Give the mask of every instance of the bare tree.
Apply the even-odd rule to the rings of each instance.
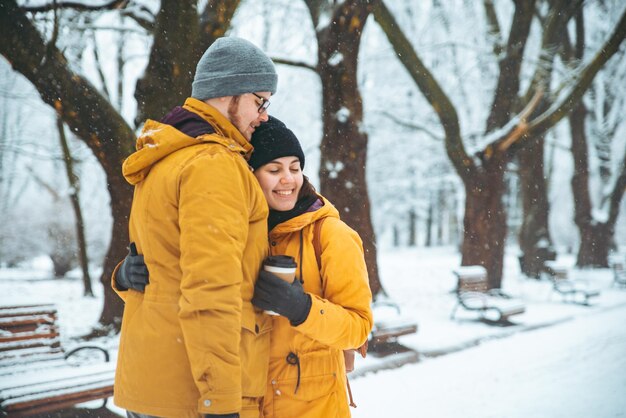
[[[610,164],[607,163],[607,156],[600,153],[599,175],[603,179],[602,183],[608,183],[609,187],[601,191],[598,205],[599,211],[607,215],[600,218],[594,215],[590,186],[590,177],[587,132],[587,120],[591,118],[584,102],[580,99],[569,116],[569,120],[572,142],[572,151],[575,168],[571,183],[575,202],[575,222],[580,232],[580,246],[578,252],[577,265],[581,267],[589,266],[594,267],[608,267],[608,257],[613,241],[616,223],[618,217],[620,203],[626,189],[626,152],[617,158],[621,161],[612,177]],[[577,63],[583,59],[585,47],[585,27],[583,10],[580,10],[576,17],[575,41],[572,48],[567,32],[563,31],[562,35],[569,62]],[[600,118],[605,119],[607,114],[619,109],[619,104],[614,95],[609,91],[604,95],[599,95],[604,98],[601,104]],[[610,123],[603,123],[607,132],[599,133],[598,137],[605,143],[612,140],[611,132],[615,133],[616,127]],[[612,85],[609,90],[616,89]]]
[[[27,10],[19,7],[15,0],[7,0],[0,3],[0,53],[8,59],[15,70],[21,73],[33,83],[44,101],[55,109],[60,117],[77,136],[89,146],[101,165],[106,175],[113,219],[112,240],[104,262],[101,280],[105,290],[104,308],[100,320],[104,332],[108,332],[108,327],[119,327],[123,303],[110,288],[110,278],[116,263],[125,256],[128,243],[128,218],[132,196],[132,189],[122,176],[120,168],[123,161],[133,150],[135,135],[133,130],[124,120],[120,114],[87,79],[72,70],[65,56],[53,43],[47,42],[26,14]],[[169,109],[180,102],[180,96],[190,89],[191,83],[182,91],[177,87],[173,90],[170,77],[176,86],[183,85],[182,78],[189,80],[194,71],[192,58],[187,57],[179,62],[175,49],[188,50],[188,43],[193,42],[193,51],[203,51],[216,38],[223,35],[227,29],[238,1],[210,0],[201,15],[189,13],[189,8],[195,12],[195,2],[163,1],[154,29],[154,40],[148,66],[143,80],[150,79],[154,82],[142,81],[138,103],[141,116],[161,117],[164,109]],[[55,2],[50,5],[28,10],[32,13],[63,7],[71,7],[88,12],[98,8],[71,3]],[[107,9],[125,7],[127,2],[118,0],[102,6]],[[154,103],[160,106],[149,111],[142,109]]]
[[[462,265],[480,264],[487,268],[490,288],[501,287],[506,229],[505,210],[502,201],[504,189],[504,174],[508,163],[519,147],[529,138],[541,136],[569,113],[580,99],[597,73],[619,48],[626,32],[626,14],[622,16],[612,35],[588,64],[582,67],[575,77],[570,80],[562,94],[554,98],[554,104],[542,111],[537,109],[541,99],[541,89],[533,90],[531,97],[524,96],[524,102],[517,103],[520,80],[520,71],[524,49],[534,11],[534,1],[515,1],[515,11],[504,55],[499,64],[499,74],[490,113],[487,119],[484,148],[474,157],[468,154],[463,143],[456,109],[429,69],[424,64],[382,0],[376,0],[374,6],[373,13],[405,67],[438,116],[445,133],[445,141],[447,154],[464,184],[466,193]],[[524,109],[512,118],[520,107]]]

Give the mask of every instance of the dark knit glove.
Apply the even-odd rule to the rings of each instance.
[[[145,287],[149,282],[149,273],[146,265],[144,262],[144,256],[137,253],[137,251],[135,243],[130,243],[129,253],[124,260],[122,264],[115,274],[115,280],[118,290],[125,290],[132,289],[141,292],[145,292]]]
[[[263,269],[259,274],[255,287],[252,303],[260,309],[273,311],[289,319],[293,326],[299,325],[305,321],[310,311],[312,303],[310,295],[304,292],[301,281],[297,279],[291,284],[268,272]]]
[[[239,413],[231,413],[229,414],[205,414],[204,413],[203,418],[238,418],[240,417]]]

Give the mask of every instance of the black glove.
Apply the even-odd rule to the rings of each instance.
[[[304,292],[301,281],[297,279],[291,284],[270,273],[262,269],[256,283],[252,303],[260,309],[273,311],[289,319],[293,326],[299,325],[305,321],[310,311],[312,303],[310,295]]]
[[[240,417],[239,413],[232,413],[230,414],[205,414],[204,413],[203,418],[238,418]]]
[[[143,292],[145,291],[145,287],[149,282],[149,273],[146,265],[144,262],[144,256],[137,253],[137,251],[135,243],[130,243],[129,253],[116,273],[115,278],[116,285],[119,290],[126,290],[131,289]]]

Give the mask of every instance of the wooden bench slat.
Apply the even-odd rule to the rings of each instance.
[[[40,340],[44,341],[48,340],[57,343],[59,339],[59,332],[55,329],[49,329],[38,332],[21,332],[8,336],[4,335],[0,336],[0,350],[5,349],[3,348],[12,349],[13,347],[26,346],[31,342]],[[44,344],[48,346],[52,344]]]
[[[55,358],[50,356],[47,356],[43,359],[34,358],[34,361],[21,363],[13,365],[0,367],[0,379],[34,371],[46,372],[50,369],[67,366],[67,360],[66,362],[63,352],[59,357]]]
[[[67,366],[46,371],[45,375],[37,371],[16,375],[10,383],[6,382],[0,383],[0,397],[3,399],[9,399],[18,396],[24,396],[28,394],[35,394],[47,391],[58,390],[68,387],[80,385],[81,382],[87,383],[109,379],[112,376],[114,376],[115,366],[113,363],[104,363],[100,364],[83,366]]]
[[[47,314],[52,315],[56,318],[57,312],[55,305],[25,305],[23,306],[4,306],[0,307],[0,318],[9,317],[23,316],[36,315]]]
[[[408,324],[393,326],[381,326],[377,329],[372,331],[372,343],[378,343],[385,342],[398,337],[411,334],[417,332],[417,325],[413,323],[414,324]]]
[[[113,396],[113,387],[111,383],[107,382],[103,382],[100,384],[96,384],[89,386],[81,387],[80,391],[68,392],[51,393],[49,397],[37,399],[25,399],[18,402],[8,403],[5,409],[15,417],[25,417],[40,413],[58,410],[72,406],[76,404],[94,400],[107,398]]]
[[[54,324],[56,320],[56,314],[52,312],[42,312],[38,313],[34,312],[30,312],[28,313],[18,314],[10,316],[6,315],[0,315],[0,326],[16,326],[22,324],[42,323],[45,324]]]
[[[0,307],[0,409],[6,414],[17,417],[55,411],[91,400],[106,399],[113,394],[115,365],[109,362],[101,364],[73,366],[65,360],[65,352],[61,344],[56,309],[53,305]],[[109,358],[105,350],[105,360]]]
[[[3,375],[22,370],[26,371],[29,369],[38,369],[50,367],[50,363],[59,360],[65,361],[65,353],[60,350],[55,352],[51,352],[39,353],[35,352],[13,358],[0,359],[0,375]]]

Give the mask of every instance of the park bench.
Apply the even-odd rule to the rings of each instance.
[[[501,325],[510,325],[509,317],[520,314],[525,312],[525,306],[520,302],[513,300],[506,296],[498,289],[489,290],[488,286],[487,271],[483,266],[463,266],[453,270],[453,274],[457,277],[457,285],[456,292],[457,300],[455,305],[451,314],[451,319],[454,319],[458,308],[462,308],[468,311],[476,312],[480,315],[480,319],[487,323]]]
[[[553,291],[561,295],[564,301],[578,304],[589,305],[589,300],[600,295],[600,291],[591,287],[587,281],[583,280],[575,280],[569,278],[569,268],[555,261],[546,261],[545,266],[545,271],[553,284]]]
[[[377,364],[373,369],[366,367],[357,367],[356,373],[351,375],[361,375],[371,370],[378,370],[377,367],[388,368],[394,368],[406,364],[418,362],[418,354],[413,348],[403,345],[397,338],[416,333],[418,329],[417,323],[411,318],[402,315],[399,305],[383,294],[378,297],[376,301],[372,304],[372,309],[375,321],[368,340],[368,353],[382,362]]]
[[[371,347],[385,343],[390,343],[396,341],[398,337],[415,333],[417,332],[417,325],[413,320],[402,316],[398,305],[384,297],[381,297],[373,303],[372,309],[374,313],[375,323],[370,335],[369,342]]]
[[[22,417],[57,411],[84,402],[108,398],[113,395],[114,364],[110,363],[108,352],[101,347],[93,345],[83,345],[67,352],[61,346],[56,308],[52,305],[0,306],[0,413],[5,416]],[[97,350],[104,355],[105,363],[91,364],[73,362],[70,358],[83,350]]]

